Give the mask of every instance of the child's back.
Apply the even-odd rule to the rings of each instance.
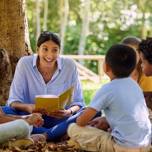
[[[138,85],[130,76],[136,65],[136,54],[134,50],[130,47],[123,45],[118,44],[111,47],[108,51],[106,55],[104,64],[103,68],[105,73],[106,73],[112,81],[104,85],[96,94],[94,98],[89,106],[77,119],[77,125],[74,124],[70,126],[68,132],[70,137],[75,140],[80,144],[83,149],[90,151],[115,152],[140,152],[148,147],[150,143],[151,133],[151,125],[150,121],[148,117],[148,112],[145,101],[142,91]],[[95,116],[97,112],[103,110],[105,114],[105,119],[101,118],[100,124],[101,127],[96,128],[94,127],[90,128],[86,126],[94,116]],[[102,130],[102,125],[107,123],[109,128],[106,130],[111,130],[111,132],[107,132]],[[87,127],[78,127],[80,126],[85,126]]]
[[[151,125],[148,117],[148,113],[144,98],[144,97],[140,88],[136,82],[130,78],[126,78],[121,78],[112,80],[112,81],[105,85],[99,90],[91,103],[90,107],[99,111],[103,108],[108,122],[112,130],[111,134],[114,138],[114,139],[118,144],[129,147],[138,147],[145,146],[149,144],[150,132],[151,134],[150,129]]]

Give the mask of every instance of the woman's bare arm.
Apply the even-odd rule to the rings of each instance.
[[[32,113],[35,109],[35,105],[33,104],[27,104],[16,101],[12,103],[11,106],[11,107],[16,109],[17,110],[24,111],[25,112]]]

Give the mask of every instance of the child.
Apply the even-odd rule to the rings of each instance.
[[[137,63],[136,61],[136,66],[132,73],[131,72],[131,77],[136,81],[138,82],[140,78],[141,72],[141,65],[138,65],[142,62],[139,61],[139,55],[138,46],[141,41],[139,38],[131,36],[127,36],[129,37],[125,37],[122,41],[122,44],[124,44],[128,46],[129,46],[134,49],[136,53],[136,57],[138,57],[136,59]]]
[[[139,152],[143,151],[147,149],[150,143],[151,129],[151,125],[150,121],[148,117],[148,112],[142,91],[136,82],[131,78],[129,76],[135,67],[136,63],[136,53],[132,48],[125,45],[118,44],[111,47],[108,51],[105,58],[104,68],[104,72],[108,75],[111,80],[109,83],[104,85],[97,93],[92,101],[90,105],[77,119],[76,124],[72,124],[69,126],[68,133],[71,138],[75,141],[79,143],[82,149],[89,151],[115,152]],[[88,122],[92,119],[97,112],[103,110],[104,110],[105,116],[106,119],[103,122],[107,121],[110,127],[110,132],[105,131],[91,126],[87,126]]]
[[[148,38],[145,40],[141,40],[143,41],[139,44],[140,58],[141,56],[142,65],[141,65],[143,73],[147,76],[148,76],[150,80],[151,77],[149,76],[152,76],[152,38]],[[145,96],[147,103],[148,107],[152,110],[152,91],[150,92],[149,90],[144,93],[145,95]],[[150,87],[152,82],[152,79],[151,82],[150,81],[147,85],[147,87]]]
[[[36,126],[37,127],[41,126],[43,124],[43,120],[40,114],[36,113],[33,114],[29,116],[24,117],[22,116],[12,116],[4,114],[0,108],[0,144],[3,143],[4,143],[9,140],[14,138],[17,139],[29,138],[32,130],[32,125]]]
[[[134,48],[135,51],[137,55],[137,63],[136,67],[132,73],[131,76],[134,80],[136,80],[143,91],[145,97],[146,103],[149,109],[150,115],[150,119],[152,119],[152,111],[151,113],[152,107],[152,102],[149,101],[151,101],[152,93],[152,76],[147,76],[149,77],[145,76],[146,75],[142,72],[141,65],[141,60],[139,58],[139,45],[141,41],[139,38],[131,36],[127,37],[122,40],[122,43],[131,47]]]

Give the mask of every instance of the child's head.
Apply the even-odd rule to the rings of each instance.
[[[122,40],[122,44],[132,47],[136,52],[137,58],[137,64],[139,61],[139,52],[138,47],[139,49],[139,44],[141,41],[142,40],[137,37],[133,36],[129,36],[127,37],[126,37]]]
[[[124,44],[134,48],[136,51],[138,48],[139,44],[141,41],[138,37],[132,36],[127,36],[129,37],[125,37],[122,41],[122,44]]]
[[[122,44],[129,46],[135,50],[136,54],[136,62],[137,64],[134,70],[131,74],[130,76],[136,81],[139,82],[142,74],[141,63],[139,55],[139,44],[141,41],[142,40],[137,37],[133,36],[128,36],[126,37],[122,40]]]
[[[134,69],[136,64],[136,54],[134,50],[130,47],[126,45],[118,44],[114,45],[108,50],[108,51],[105,58],[105,64],[106,64],[110,67],[112,72],[115,77],[120,78],[128,77]]]
[[[139,45],[140,56],[142,61],[142,69],[145,75],[148,76],[152,75],[152,38],[147,38],[146,40],[142,40],[140,44]]]

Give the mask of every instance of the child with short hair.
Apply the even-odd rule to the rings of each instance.
[[[141,59],[139,57],[139,51],[140,53],[139,45],[141,41],[142,40],[137,37],[133,36],[127,36],[129,37],[125,37],[122,41],[122,45],[123,44],[127,45],[131,47],[135,50],[137,57],[137,64],[135,68],[131,74],[131,77],[138,82],[139,85],[143,91],[145,98],[147,106],[148,106],[150,115],[149,116],[152,122],[152,76],[147,76],[142,72],[141,63]]]
[[[152,76],[148,76],[148,77],[142,72],[141,65],[141,59],[139,58],[139,54],[140,50],[139,49],[139,45],[141,41],[142,40],[137,37],[133,36],[127,36],[129,37],[125,37],[122,41],[122,44],[128,45],[128,46],[132,47],[135,51],[137,55],[137,64],[135,69],[132,73],[131,75],[133,79],[134,78],[137,81],[144,93],[145,92],[152,92]]]
[[[1,106],[0,108],[0,144],[4,143],[12,139],[29,139],[29,140],[26,140],[27,142],[23,144],[29,143],[30,141],[32,142],[30,143],[35,142],[30,139],[30,137],[30,135],[32,131],[32,126],[38,127],[42,125],[43,124],[43,120],[42,115],[38,113],[34,113],[28,116],[29,115],[24,116],[20,116],[10,115],[4,114],[1,109]]]
[[[152,74],[152,38],[147,38],[146,40],[142,40],[140,44],[139,45],[140,56],[142,63],[141,68],[142,66],[142,70],[146,76],[151,76]]]
[[[129,46],[134,49],[136,53],[136,58],[137,56],[136,61],[137,61],[136,64],[135,68],[131,74],[130,76],[136,81],[139,82],[140,80],[140,79],[142,72],[141,67],[140,63],[141,64],[139,56],[139,52],[138,48],[139,44],[141,41],[138,37],[132,36],[128,36],[124,38],[121,42],[123,44]]]
[[[136,53],[132,48],[125,45],[117,44],[111,47],[108,51],[106,55],[104,65],[103,67],[104,71],[109,77],[111,81],[103,86],[96,94],[89,107],[85,109],[83,113],[77,118],[76,124],[72,124],[69,126],[68,133],[72,140],[78,142],[81,148],[88,151],[116,152],[142,152],[146,150],[150,144],[151,130],[151,125],[150,121],[148,117],[148,112],[144,97],[142,91],[138,85],[133,79],[129,77],[131,73],[135,67],[136,63]],[[106,120],[110,128],[110,132],[105,131],[91,126],[87,126],[90,120],[94,117],[97,112],[103,110],[104,110]]]

